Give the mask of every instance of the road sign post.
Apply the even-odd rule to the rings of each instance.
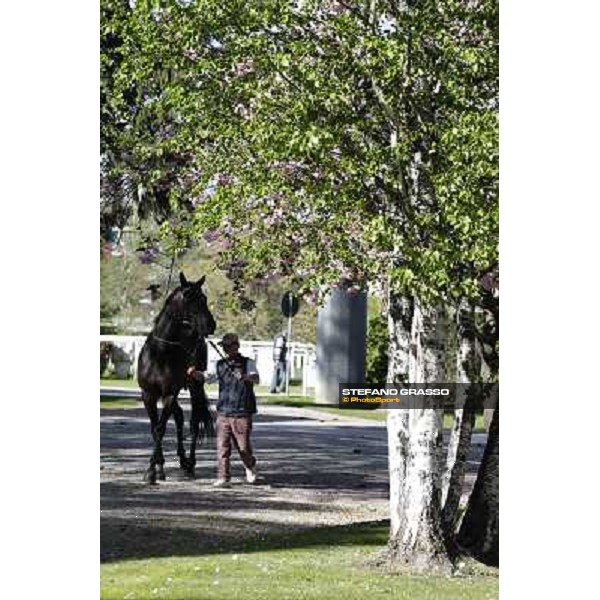
[[[287,341],[288,349],[286,355],[286,395],[289,395],[289,386],[291,374],[291,361],[292,357],[291,350],[292,326],[292,317],[296,315],[299,309],[299,302],[297,296],[296,298],[290,290],[284,294],[281,302],[282,314],[288,318],[287,335]]]

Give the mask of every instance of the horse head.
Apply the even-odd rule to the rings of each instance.
[[[195,282],[190,282],[186,278],[182,271],[180,274],[180,294],[182,306],[182,311],[194,332],[198,336],[206,337],[213,334],[216,328],[216,323],[213,316],[208,307],[207,298],[202,289],[205,279],[205,275]]]

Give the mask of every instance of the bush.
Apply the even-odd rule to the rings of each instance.
[[[106,371],[112,350],[112,344],[108,342],[100,342],[100,376],[102,377],[103,373]]]
[[[368,383],[386,382],[387,378],[388,362],[388,330],[387,321],[384,315],[379,312],[371,312],[368,319],[367,342],[366,365],[366,379]]]

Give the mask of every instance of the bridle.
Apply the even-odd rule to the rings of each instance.
[[[168,340],[159,336],[152,332],[152,339],[160,343],[167,345],[181,348],[187,355],[187,356],[193,360],[195,356],[194,349],[190,351],[185,344],[179,341]],[[196,330],[193,326],[192,322],[186,319],[181,319],[177,323],[188,325],[193,331],[193,339],[198,339],[199,335],[198,335]]]
[[[202,337],[204,340],[206,335],[201,335],[197,328],[195,323],[190,318],[186,318],[190,313],[184,310],[183,313],[182,318],[172,320],[172,322],[189,327],[191,333],[189,337],[194,341],[191,352],[183,341],[166,339],[159,336],[153,331],[151,333],[152,339],[162,344],[169,346],[181,348],[186,354],[189,359],[193,362],[195,358],[195,350],[198,338]],[[188,297],[189,290],[184,290],[181,292],[184,297]]]

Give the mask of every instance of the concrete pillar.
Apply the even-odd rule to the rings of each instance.
[[[343,382],[352,383],[364,382],[366,357],[367,309],[367,296],[365,292],[357,293],[349,293],[344,290],[337,289],[332,292],[326,305],[319,310],[317,320],[317,331],[316,360],[317,364],[316,401],[320,403],[338,404],[338,385]]]

